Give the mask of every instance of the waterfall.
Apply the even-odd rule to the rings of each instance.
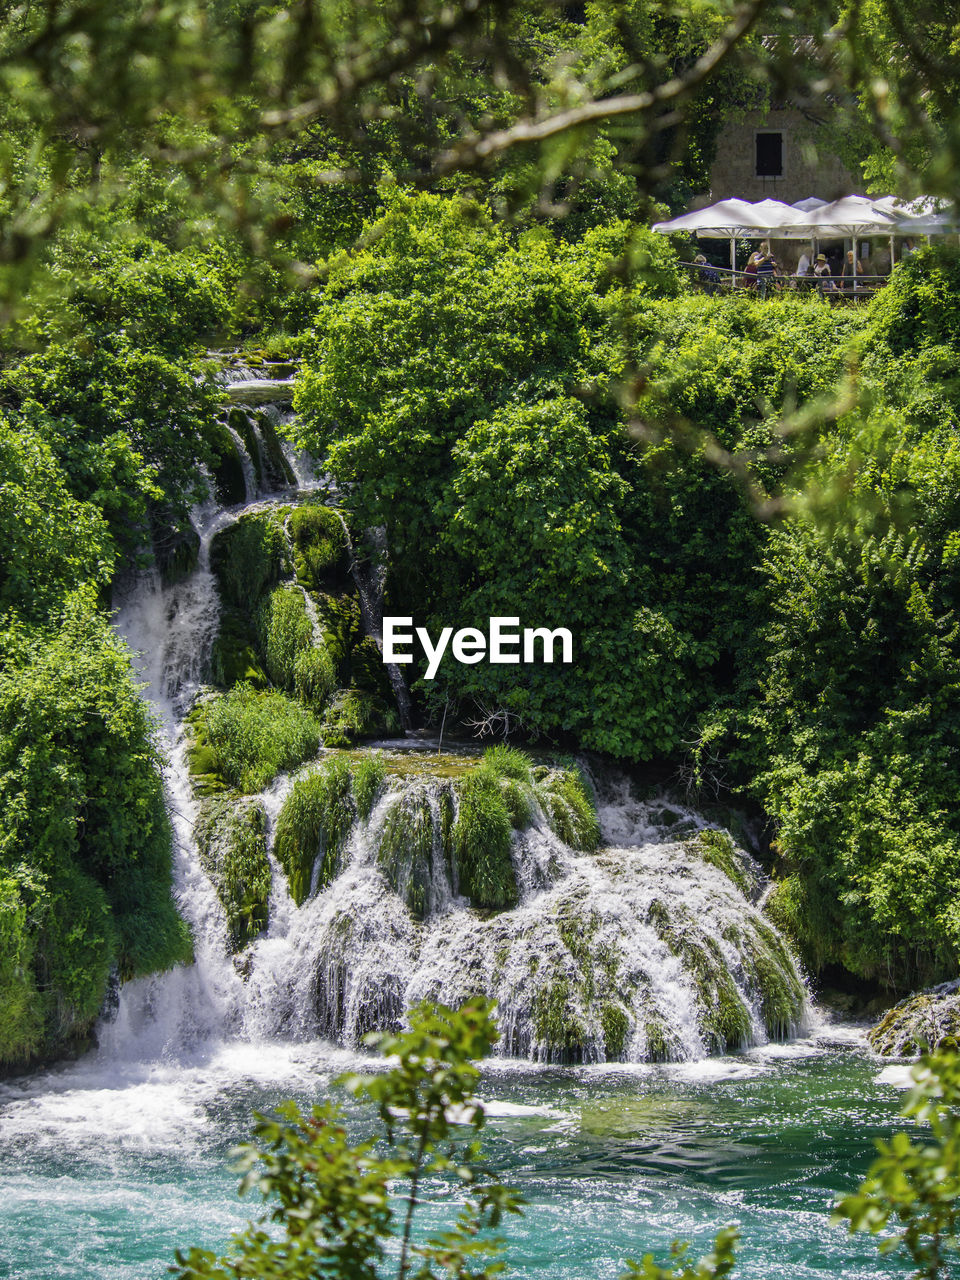
[[[260,795],[199,795],[190,776],[185,718],[203,689],[222,613],[210,545],[225,526],[294,496],[288,490],[225,512],[208,503],[193,516],[201,547],[193,574],[168,586],[155,574],[142,574],[117,594],[116,627],[129,644],[157,719],[168,759],[165,780],[174,833],[175,897],[194,937],[194,964],[123,985],[115,1011],[98,1025],[100,1052],[121,1058],[157,1057],[225,1039],[326,1038],[357,1047],[367,1031],[399,1026],[409,1006],[423,998],[454,1005],[480,991],[497,1001],[501,1053],[542,1061],[583,1062],[697,1059],[797,1033],[807,1014],[806,990],[790,951],[760,909],[765,880],[755,862],[726,835],[667,797],[637,796],[625,776],[594,779],[596,815],[577,771],[551,764],[515,765],[499,775],[476,755],[439,755],[416,749],[354,752],[327,750],[292,776],[281,775]],[[211,866],[254,847],[263,900],[240,928]],[[380,632],[386,563],[383,531],[370,533],[370,562],[360,566],[351,546],[352,570],[368,635]],[[475,823],[475,805],[488,805],[500,827],[487,845],[490,821]],[[315,644],[321,636],[316,607],[303,592]]]
[[[383,643],[383,600],[388,568],[388,553],[385,529],[379,528],[365,530],[364,539],[370,551],[369,562],[362,564],[357,554],[346,523],[340,516],[350,556],[350,570],[359,595],[365,632],[373,639],[382,655]],[[402,728],[406,730],[412,726],[412,711],[409,693],[399,665],[395,663],[384,663],[396,701]]]

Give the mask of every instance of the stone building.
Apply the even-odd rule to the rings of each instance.
[[[711,190],[703,205],[732,196],[755,202],[770,197],[790,204],[814,195],[827,201],[859,191],[862,180],[847,170],[838,158],[827,150],[824,138],[817,142],[824,125],[812,114],[786,105],[762,111],[746,111],[740,120],[727,119],[717,140],[716,157],[711,170]]]

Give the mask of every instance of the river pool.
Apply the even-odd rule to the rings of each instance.
[[[675,1237],[704,1247],[718,1226],[736,1221],[742,1230],[740,1280],[839,1278],[854,1280],[907,1274],[903,1263],[878,1257],[875,1243],[828,1224],[834,1194],[855,1186],[869,1162],[873,1140],[896,1125],[903,1069],[882,1067],[851,1029],[829,1025],[809,1039],[726,1058],[668,1066],[538,1067],[522,1062],[490,1061],[480,1089],[490,1117],[485,1140],[489,1159],[530,1201],[524,1220],[509,1222],[509,1275],[538,1280],[615,1280],[623,1258],[653,1250],[664,1256]],[[232,1043],[168,1061],[115,1063],[92,1054],[75,1064],[0,1085],[0,1275],[18,1280],[160,1280],[177,1245],[221,1246],[254,1208],[238,1198],[227,1152],[247,1131],[250,1113],[293,1095],[304,1101],[327,1097],[337,1072],[357,1066],[359,1056],[323,1045]],[[437,1203],[424,1216],[440,1220],[451,1208]]]

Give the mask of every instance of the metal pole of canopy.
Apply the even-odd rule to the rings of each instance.
[[[854,286],[853,284],[854,290],[856,289],[857,267],[857,259],[858,241],[856,235],[852,236],[853,254],[853,267],[852,271]]]
[[[890,273],[892,273],[895,263],[895,237],[893,233],[890,234]]]
[[[731,235],[729,240],[730,258],[730,266],[731,272],[736,272],[736,241],[735,236]],[[735,284],[735,276],[731,276],[731,282]]]

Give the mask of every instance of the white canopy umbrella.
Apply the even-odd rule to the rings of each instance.
[[[851,195],[806,211],[801,216],[807,219],[808,233],[811,237],[819,239],[840,239],[851,237],[853,245],[853,277],[857,276],[858,250],[858,238],[882,234],[891,234],[896,224],[895,216],[879,207],[875,201],[859,195]]]
[[[758,238],[762,236],[795,237],[793,222],[799,217],[797,210],[782,202],[770,199],[754,203],[736,198],[730,198],[703,209],[693,211],[670,220],[653,224],[652,230],[664,234],[687,232],[705,238],[730,239],[731,269],[735,269],[735,238]]]
[[[802,212],[808,212],[812,210],[820,208],[826,205],[829,202],[816,196],[812,196],[802,200],[794,202],[791,207]]]

